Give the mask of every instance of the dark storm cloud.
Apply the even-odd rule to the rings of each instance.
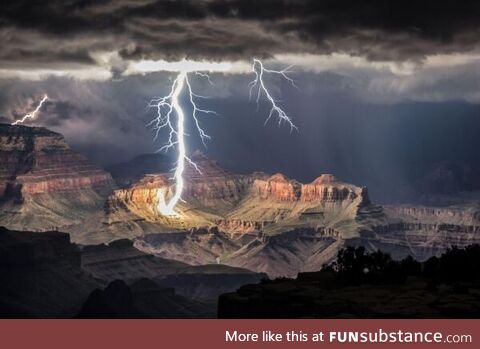
[[[69,145],[85,154],[98,163],[107,164],[118,161],[124,161],[142,152],[154,152],[162,146],[164,138],[154,141],[154,131],[146,125],[154,115],[155,111],[147,108],[148,101],[155,96],[165,94],[170,86],[168,73],[153,73],[146,76],[131,76],[118,81],[109,80],[91,81],[80,81],[76,79],[63,77],[52,77],[35,81],[6,79],[0,79],[0,123],[10,123],[21,118],[35,109],[45,94],[49,97],[34,119],[26,120],[25,125],[46,127],[64,135]],[[192,81],[197,90],[208,91],[210,84],[206,81]]]
[[[0,96],[0,122],[10,123],[35,109],[45,93],[49,96],[34,120],[28,120],[25,124],[45,127],[63,134],[70,145],[77,149],[81,149],[97,162],[111,162],[113,148],[118,158],[123,159],[143,151],[156,151],[156,146],[152,141],[151,131],[144,126],[149,115],[146,109],[145,97],[151,94],[145,91],[141,78],[133,77],[122,83],[118,83],[110,81],[77,81],[73,79],[59,78],[50,78],[38,81],[16,81],[0,80]],[[161,81],[167,80],[162,76]],[[160,87],[158,91],[163,92]]]
[[[154,143],[152,131],[145,126],[154,114],[145,108],[149,99],[167,93],[174,73],[154,72],[142,75],[128,69],[140,59],[246,60],[231,65],[243,67],[229,74],[210,74],[214,85],[192,75],[193,89],[212,99],[201,100],[202,105],[218,112],[220,116],[201,118],[202,125],[212,137],[207,153],[235,171],[280,171],[304,181],[310,181],[321,173],[331,172],[345,180],[368,186],[374,196],[392,189],[401,191],[412,163],[458,160],[478,164],[480,83],[480,2],[467,0],[408,1],[388,0],[307,0],[300,1],[260,0],[193,0],[189,1],[135,0],[2,0],[0,6],[0,122],[11,122],[34,110],[45,93],[50,98],[30,125],[44,126],[63,134],[71,146],[102,165],[127,160],[140,153],[157,151],[164,143],[164,134]],[[235,72],[249,72],[252,57],[276,57],[266,63],[269,67],[295,65],[293,76],[301,92],[275,77],[268,81],[271,91],[299,127],[300,132],[291,134],[288,128],[265,127],[266,106],[260,102],[260,111],[248,99],[248,83],[253,76]],[[193,129],[187,139],[189,152],[203,147]]]
[[[480,40],[480,4],[476,1],[440,0],[436,1],[332,0],[323,1],[315,0],[292,1],[284,0],[238,0],[226,1],[208,0],[186,1],[121,0],[85,1],[80,0],[58,1],[37,1],[17,0],[0,3],[0,36],[2,43],[0,58],[3,66],[8,63],[14,66],[33,67],[44,64],[95,64],[92,53],[102,51],[119,51],[124,58],[167,59],[174,60],[185,57],[195,59],[250,59],[254,56],[270,56],[280,53],[327,53],[340,52],[363,56],[371,60],[419,60],[429,54],[471,51],[478,48]]]

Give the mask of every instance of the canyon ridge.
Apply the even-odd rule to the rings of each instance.
[[[369,197],[367,188],[343,182],[332,174],[321,174],[309,183],[301,183],[282,174],[234,174],[198,151],[191,155],[201,171],[188,167],[185,173],[185,187],[181,201],[177,207],[178,216],[162,216],[157,209],[159,195],[171,196],[174,190],[169,159],[161,155],[146,155],[112,168],[112,175],[70,149],[62,135],[39,127],[0,125],[0,224],[9,229],[41,232],[55,230],[68,233],[75,245],[90,245],[109,244],[117,240],[128,239],[132,241],[132,247],[141,253],[190,265],[226,265],[265,274],[271,277],[285,276],[292,277],[301,272],[318,270],[334,259],[339,249],[345,246],[363,246],[372,251],[380,249],[398,259],[410,255],[421,261],[438,254],[453,245],[464,246],[479,242],[480,209],[476,192],[459,195],[452,204],[441,206],[397,205],[377,205]]]

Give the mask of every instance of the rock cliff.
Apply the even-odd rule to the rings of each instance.
[[[114,187],[113,181],[110,175],[92,164],[84,157],[72,151],[66,143],[62,135],[40,127],[13,126],[0,124],[0,204],[2,208],[0,220],[4,225],[18,229],[36,229],[41,230],[50,229],[78,222],[88,214],[102,207],[104,200]]]
[[[324,174],[309,183],[301,183],[282,174],[256,173],[241,175],[226,170],[200,152],[191,155],[198,168],[188,165],[184,174],[184,189],[182,197],[176,208],[179,216],[162,216],[157,209],[160,194],[170,197],[175,189],[170,173],[142,173],[154,168],[150,157],[146,156],[118,167],[118,177],[134,183],[107,196],[114,186],[111,177],[71,150],[60,135],[42,128],[2,125],[0,129],[0,156],[5,165],[1,167],[0,223],[13,228],[30,228],[36,230],[47,230],[60,227],[71,234],[72,241],[83,244],[97,244],[125,238],[136,239],[136,247],[147,253],[196,265],[221,263],[266,273],[272,276],[293,276],[300,271],[316,270],[334,257],[339,247],[350,244],[366,246],[370,250],[381,249],[389,252],[396,258],[412,255],[421,260],[440,253],[453,244],[464,245],[479,241],[480,211],[477,198],[466,196],[457,204],[443,207],[415,206],[379,206],[371,202],[366,188],[343,182],[331,174]]]
[[[330,174],[322,175],[311,183],[304,184],[280,174],[270,176],[263,173],[255,173],[248,175],[237,175],[222,168],[215,162],[196,151],[192,158],[200,171],[189,165],[184,175],[185,185],[182,197],[184,201],[177,205],[178,217],[163,216],[157,211],[158,195],[165,192],[168,198],[174,188],[168,174],[149,174],[128,188],[115,191],[105,206],[110,222],[117,222],[127,214],[131,214],[131,225],[140,226],[151,224],[157,228],[148,227],[144,231],[145,237],[139,236],[135,246],[143,251],[163,257],[197,265],[219,263],[241,267],[265,273],[271,276],[294,275],[301,270],[316,270],[333,258],[345,239],[360,237],[360,232],[370,229],[372,220],[384,218],[380,207],[371,204],[366,189],[342,182]]]
[[[390,253],[397,259],[411,255],[416,259],[422,261],[434,255],[439,255],[452,246],[464,247],[473,244],[480,244],[480,209],[477,202],[442,207],[399,205],[389,205],[385,207],[385,214],[389,219],[376,225],[372,226],[373,235],[365,234],[357,243],[368,247],[373,250],[378,249]]]
[[[196,151],[192,158],[198,166],[198,171],[192,166],[188,166],[184,176],[185,183],[182,197],[183,201],[178,204],[177,209],[181,219],[161,216],[157,211],[158,197],[164,193],[168,197],[173,194],[174,187],[168,174],[149,174],[128,188],[115,191],[108,201],[107,210],[113,214],[123,208],[148,221],[160,223],[171,228],[188,229],[209,226],[217,226],[222,230],[233,234],[264,231],[267,227],[273,230],[277,228],[281,230],[285,222],[295,225],[318,227],[318,226],[333,227],[348,220],[353,224],[347,233],[355,235],[357,229],[356,225],[361,208],[371,205],[366,189],[342,182],[331,175],[322,175],[310,184],[304,184],[280,174],[271,176],[261,173],[255,173],[248,175],[237,175],[223,169],[215,162]]]
[[[184,201],[178,204],[179,217],[163,217],[156,210],[158,192],[162,190],[170,196],[173,185],[166,174],[148,175],[130,188],[115,192],[109,200],[113,203],[108,210],[113,217],[123,210],[134,214],[137,220],[154,225],[156,229],[147,228],[148,237],[137,239],[137,247],[144,251],[164,257],[198,265],[216,262],[267,273],[270,277],[281,276],[294,276],[300,271],[310,271],[317,270],[334,258],[339,248],[346,245],[361,245],[372,251],[380,249],[392,254],[395,259],[411,255],[420,260],[442,253],[448,247],[454,245],[464,246],[480,241],[478,205],[467,202],[460,206],[439,207],[415,206],[388,206],[384,208],[371,202],[366,188],[343,182],[329,174],[322,175],[310,183],[303,184],[282,174],[269,175],[262,173],[254,173],[250,175],[237,175],[224,170],[215,162],[208,159],[201,153],[196,153],[194,158],[201,169],[201,174],[190,167],[185,175]]]

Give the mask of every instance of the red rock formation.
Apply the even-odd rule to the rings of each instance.
[[[312,228],[321,239],[341,239],[345,236],[356,236],[358,230],[365,229],[359,216],[369,219],[374,214],[373,210],[360,210],[369,205],[366,189],[342,182],[331,175],[322,175],[310,184],[302,184],[281,174],[270,176],[260,173],[248,175],[237,175],[223,169],[214,161],[208,159],[202,154],[197,152],[191,157],[199,167],[200,173],[189,165],[184,174],[184,190],[182,196],[183,201],[179,202],[176,209],[179,216],[162,216],[157,209],[159,193],[166,193],[167,198],[171,195],[175,187],[170,174],[149,174],[128,189],[117,190],[108,200],[105,211],[109,214],[109,221],[115,224],[128,216],[131,222],[130,227],[140,222],[159,224],[159,230],[193,229],[197,232],[202,227],[215,227],[238,244],[248,244],[265,232],[282,233],[300,227]],[[195,247],[179,247],[179,251],[195,251],[200,253],[199,259],[212,258],[210,247],[205,256]],[[315,260],[319,263],[311,261],[312,265],[318,266],[325,262],[323,251]],[[177,255],[175,247],[170,250],[173,255]],[[336,228],[343,226],[347,228],[340,231]]]
[[[116,190],[113,196],[116,200],[120,200],[128,205],[132,204],[139,207],[143,206],[150,207],[158,205],[158,190],[170,186],[171,184],[166,175],[158,174],[150,174],[152,175],[147,175],[134,185],[127,189]]]
[[[195,152],[191,158],[198,165],[198,171],[192,166],[188,165],[184,174],[184,188],[182,196],[182,221],[191,224],[212,224],[230,233],[249,233],[261,231],[268,225],[280,222],[285,219],[297,219],[299,215],[311,208],[324,203],[341,203],[343,208],[350,205],[349,212],[344,215],[344,219],[353,219],[359,207],[369,202],[365,189],[339,181],[332,175],[324,174],[309,184],[302,184],[279,173],[271,176],[260,173],[248,175],[236,175],[220,167],[216,162],[209,159],[199,152]],[[114,212],[115,207],[124,208],[149,221],[155,221],[161,218],[156,208],[160,190],[169,197],[175,189],[170,174],[149,174],[128,189],[117,190],[107,205],[107,212]],[[324,209],[320,209],[320,213],[306,212],[303,218],[310,221],[315,213],[319,217],[325,217]],[[327,211],[336,210],[328,207]]]
[[[266,179],[257,179],[253,182],[252,193],[257,196],[264,200],[271,199],[275,201],[284,202],[291,202],[295,201],[299,198],[301,185],[295,181],[289,179],[282,174],[278,173]]]
[[[250,233],[257,233],[262,231],[265,227],[274,222],[260,221],[261,222],[255,221],[235,219],[223,219],[221,220],[216,220],[214,221],[218,226],[221,231],[233,232]]]
[[[43,128],[35,127],[0,125],[0,161],[2,165],[0,169],[0,199],[4,201],[13,198],[21,201],[27,196],[32,195],[92,188],[99,191],[108,192],[113,188],[113,180],[109,174],[90,163],[87,159],[71,150],[66,143],[62,135]]]
[[[249,179],[242,176],[236,175],[220,167],[216,161],[209,159],[199,151],[195,151],[192,156],[192,160],[197,164],[198,171],[192,166],[187,166],[184,175],[185,181],[185,185],[183,193],[184,198],[193,198],[202,202],[210,206],[209,202],[220,200],[234,203],[241,199],[247,183]]]
[[[309,184],[302,185],[301,192],[301,201],[308,202],[318,201],[321,202],[338,202],[347,200],[352,201],[360,194],[360,188],[340,182],[332,174],[324,174],[319,177]]]
[[[207,158],[200,152],[195,152],[192,156],[192,160],[198,165],[198,171],[192,165],[187,165],[184,175],[184,189],[181,198],[186,201],[188,207],[194,206],[199,211],[204,209],[222,212],[233,208],[243,197],[251,177],[236,175],[223,169],[214,161]],[[168,197],[173,194],[175,187],[170,173],[146,174],[141,180],[126,189],[116,190],[107,202],[106,210],[113,213],[119,207],[125,208],[140,216],[149,220],[156,220],[160,218],[157,209],[159,192],[162,191]]]
[[[266,179],[256,179],[253,184],[252,189],[252,193],[264,200],[273,200],[277,202],[293,202],[297,201],[308,202],[335,202],[352,201],[362,195],[367,201],[368,199],[365,189],[360,188],[353,185],[338,181],[332,174],[324,174],[319,177],[310,184],[301,184],[294,180],[290,180],[282,174],[278,173]]]

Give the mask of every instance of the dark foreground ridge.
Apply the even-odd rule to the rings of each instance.
[[[218,318],[478,318],[480,314],[480,245],[472,245],[462,249],[453,247],[438,258],[434,256],[421,264],[410,257],[399,261],[393,261],[389,255],[378,251],[368,255],[363,247],[355,248],[351,247],[341,250],[336,261],[318,272],[300,273],[296,279],[281,278],[273,280],[265,280],[258,284],[244,286],[235,292],[219,296]]]
[[[0,226],[0,318],[208,318],[215,317],[217,301],[219,294],[235,290],[243,284],[259,282],[265,275],[251,272],[244,269],[218,265],[195,266],[150,255],[135,249],[132,241],[124,240],[115,241],[108,245],[88,246],[81,246],[71,243],[68,234],[53,231],[40,233],[12,231]]]

